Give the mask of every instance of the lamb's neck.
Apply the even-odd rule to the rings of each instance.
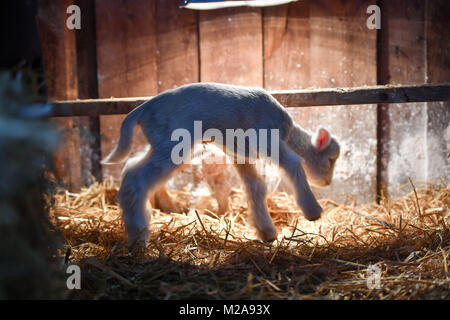
[[[302,128],[298,124],[294,124],[289,134],[287,142],[290,147],[295,151],[303,158],[307,161],[313,161],[314,156],[315,154],[314,149],[311,143],[311,138],[312,134]]]

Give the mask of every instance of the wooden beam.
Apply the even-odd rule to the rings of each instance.
[[[367,104],[390,103],[424,102],[427,101],[445,101],[450,100],[450,84],[440,84],[436,85],[411,85],[407,86],[399,85],[375,86],[367,87],[345,88],[322,89],[314,90],[282,91],[272,91],[271,94],[282,104],[287,107],[323,106],[338,105],[346,105]]]
[[[367,104],[390,103],[408,103],[417,102],[450,101],[450,84],[431,84],[429,85],[394,85],[350,88],[342,88],[307,90],[292,90],[270,91],[271,94],[283,105],[288,108],[296,107]],[[51,116],[56,117],[90,116],[126,114],[139,105],[148,101],[152,97],[137,97],[131,98],[92,99],[86,100],[59,101],[51,102],[53,106],[53,111]]]

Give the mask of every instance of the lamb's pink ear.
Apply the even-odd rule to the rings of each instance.
[[[312,137],[312,144],[318,152],[319,152],[327,148],[331,141],[331,137],[330,134],[327,129],[320,127]]]

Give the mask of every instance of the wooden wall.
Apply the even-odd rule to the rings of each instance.
[[[264,9],[265,62],[265,88],[270,89],[288,89],[318,87],[349,87],[376,84],[377,74],[377,31],[366,28],[366,18],[365,11],[372,1],[302,1],[291,5]],[[292,111],[297,122],[304,127],[313,130],[320,125],[328,127],[339,139],[342,149],[341,157],[337,166],[333,185],[329,188],[314,190],[324,197],[332,197],[341,201],[346,199],[346,194],[355,195],[360,202],[372,201],[376,192],[376,111],[376,105],[360,105],[356,106],[314,108]]]
[[[281,6],[265,8],[238,8],[209,11],[194,11],[178,8],[179,0],[97,0],[91,8],[94,22],[96,76],[98,97],[148,96],[189,82],[208,81],[264,87],[268,89],[295,89],[315,87],[347,87],[390,83],[417,84],[450,81],[449,23],[446,15],[449,11],[449,2],[442,0],[377,0],[382,12],[382,27],[379,31],[366,28],[366,8],[375,1],[347,1],[305,0]],[[448,142],[450,117],[448,103],[421,103],[423,104],[342,106],[311,108],[291,111],[296,120],[307,129],[314,130],[319,124],[328,126],[342,143],[342,156],[337,164],[335,180],[331,188],[315,191],[322,195],[345,201],[349,193],[360,203],[374,200],[379,189],[392,193],[410,177],[414,180],[449,180]],[[84,64],[77,63],[76,56],[82,54],[75,32],[64,28],[67,4],[84,2],[74,0],[54,1],[42,0],[38,18],[51,99],[78,98],[80,90],[77,75]],[[62,157],[66,182],[77,188],[82,165],[76,158],[79,147],[77,119],[70,119],[61,124],[72,129]],[[101,116],[100,120],[102,155],[106,155],[117,141],[119,125],[124,116]],[[102,174],[118,176],[121,166],[104,166]],[[138,131],[138,141],[143,141]]]
[[[447,17],[450,10],[449,2],[444,0],[397,0],[393,1],[383,0],[380,5],[384,15],[379,40],[380,46],[379,50],[378,79],[379,84],[397,84],[442,83],[450,81],[450,45],[449,36],[450,24]],[[393,195],[398,187],[409,182],[408,178],[415,181],[449,182],[450,176],[449,152],[450,148],[450,110],[448,102],[434,103],[396,104],[379,106],[379,187],[386,193]]]
[[[39,11],[36,19],[42,48],[43,60],[46,76],[47,93],[50,100],[66,100],[78,98],[77,69],[75,43],[75,32],[69,30],[65,28],[66,8],[73,3],[69,0],[60,1],[44,0],[39,0]],[[57,126],[62,129],[63,141],[55,157],[58,173],[63,182],[75,189],[79,189],[82,185],[80,155],[80,138],[77,122],[80,118],[67,118],[63,119],[56,119]]]

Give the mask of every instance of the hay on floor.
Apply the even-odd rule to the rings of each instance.
[[[97,183],[77,194],[62,191],[57,195],[52,213],[53,221],[62,231],[65,238],[68,258],[82,267],[82,290],[72,292],[73,297],[127,299],[251,299],[449,299],[449,275],[450,243],[449,220],[449,187],[416,182],[411,193],[396,200],[384,199],[381,203],[357,207],[339,204],[328,200],[320,201],[325,210],[323,217],[314,223],[304,219],[293,198],[284,193],[270,193],[268,204],[273,219],[279,231],[279,239],[270,245],[255,239],[253,231],[247,227],[247,207],[245,197],[241,190],[234,190],[231,203],[231,211],[220,217],[212,211],[168,214],[154,210],[151,226],[151,239],[147,249],[139,256],[132,256],[126,248],[125,232],[115,197],[117,189],[110,181]],[[174,194],[181,207],[189,201],[189,193],[181,191]]]

